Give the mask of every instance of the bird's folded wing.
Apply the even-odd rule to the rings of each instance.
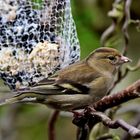
[[[46,96],[57,95],[72,95],[74,96],[76,94],[88,94],[89,88],[86,86],[78,83],[72,82],[74,81],[62,80],[54,81],[51,79],[52,80],[47,80],[47,81],[42,83],[38,83],[38,84],[32,87],[24,89],[21,89],[13,93],[13,97],[11,94],[10,96],[0,100],[0,105],[16,103],[17,102],[35,102],[40,101],[46,98],[48,97]]]

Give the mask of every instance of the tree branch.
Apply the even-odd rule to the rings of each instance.
[[[107,116],[103,113],[102,112],[98,112],[94,110],[91,110],[91,115],[92,113],[93,117],[96,117],[101,120],[99,121],[102,122],[104,125],[109,127],[110,128],[116,129],[120,127],[121,128],[129,133],[132,137],[136,138],[140,138],[140,130],[135,127],[130,125],[124,121],[120,119],[115,121],[113,121]]]
[[[138,127],[138,126],[140,123],[140,112],[134,119],[133,121],[135,122],[131,123],[134,125],[132,126]],[[130,140],[131,138],[129,134],[130,133],[126,133],[123,137],[122,140]]]
[[[94,104],[93,106],[96,110],[101,111],[105,111],[105,110],[110,108],[121,104],[128,101],[133,99],[138,98],[140,97],[140,80],[137,81],[131,85],[127,87],[127,88],[112,95],[106,96]]]

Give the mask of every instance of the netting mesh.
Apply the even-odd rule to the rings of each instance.
[[[78,60],[80,55],[79,42],[77,36],[75,25],[72,16],[71,11],[70,0],[4,0],[0,0],[0,76],[11,89],[19,88],[25,86],[29,86],[47,77],[53,73],[57,70],[65,67]]]

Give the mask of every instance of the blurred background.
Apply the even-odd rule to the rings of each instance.
[[[14,113],[13,107],[5,106],[0,108],[0,140],[33,140],[31,139],[38,140],[48,140],[48,134],[47,126],[50,115],[54,111],[42,105],[29,105],[25,104],[21,106],[16,105],[17,108]],[[99,47],[100,47],[100,39],[102,34],[105,30],[111,24],[112,20],[107,16],[109,11],[112,9],[113,0],[108,1],[106,0],[71,0],[71,2],[73,17],[75,21],[81,48],[81,59],[85,58],[91,51]],[[71,114],[62,113],[59,117],[56,126],[56,132],[57,140],[76,140],[76,127],[72,123],[72,118]],[[136,29],[136,25],[132,24],[129,28],[130,43],[127,56],[128,55],[133,61],[132,65],[135,65],[138,60],[140,56],[140,32]],[[135,100],[133,101],[129,101],[129,104],[125,103],[115,116],[115,118],[121,118],[125,119],[128,123],[133,123],[134,119],[133,118],[140,112],[139,107],[139,100]],[[134,72],[130,72],[128,76],[123,80],[117,86],[114,91],[118,91],[124,88],[135,81],[140,78],[140,70]],[[132,19],[140,19],[140,8],[139,10],[140,1],[133,0],[131,6],[131,15]],[[124,45],[122,39],[121,31],[119,30],[116,34],[115,38],[111,40],[114,43],[110,46],[121,50]],[[117,135],[126,134],[120,129],[118,130],[112,130],[111,132]],[[8,89],[1,81],[1,92],[8,90]],[[12,106],[15,108],[15,105]],[[125,112],[128,111],[128,113]],[[92,135],[91,138],[92,140]]]

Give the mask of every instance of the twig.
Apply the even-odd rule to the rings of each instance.
[[[55,125],[60,112],[57,110],[55,110],[51,116],[48,124],[48,136],[49,140],[55,140]]]
[[[129,133],[132,137],[136,138],[140,138],[140,130],[135,127],[131,125],[130,125],[123,120],[119,119],[120,120],[113,121],[107,116],[103,113],[102,112],[98,112],[94,110],[90,110],[93,111],[90,113],[94,116],[92,117],[97,117],[99,120],[100,118],[100,120],[104,125],[109,127],[110,128],[116,129],[120,127],[121,128]]]
[[[140,112],[134,119],[133,126],[138,127],[138,126],[140,123]],[[122,140],[130,140],[131,138],[129,133],[127,133],[123,136]]]
[[[105,30],[101,37],[101,39],[100,43],[103,48],[105,45],[106,39],[107,41],[109,37],[110,39],[110,37],[115,30],[116,24],[115,20],[113,20],[111,25]]]
[[[135,24],[136,26],[137,31],[139,32],[140,30],[140,20],[138,18],[137,20],[131,19],[130,22],[130,24]]]
[[[125,19],[122,29],[123,34],[124,38],[125,44],[123,48],[123,55],[126,55],[129,43],[129,39],[128,28],[131,18],[130,17],[130,8],[132,0],[126,0],[124,10],[124,15]]]
[[[109,11],[108,16],[112,19],[112,23],[104,32],[101,37],[100,43],[102,47],[103,46],[104,48],[106,41],[107,43],[107,41],[112,35],[115,31],[115,30],[120,23],[123,18],[124,13],[123,12],[123,5],[124,1],[122,0],[115,0],[114,4],[113,2],[113,7],[111,11]]]

